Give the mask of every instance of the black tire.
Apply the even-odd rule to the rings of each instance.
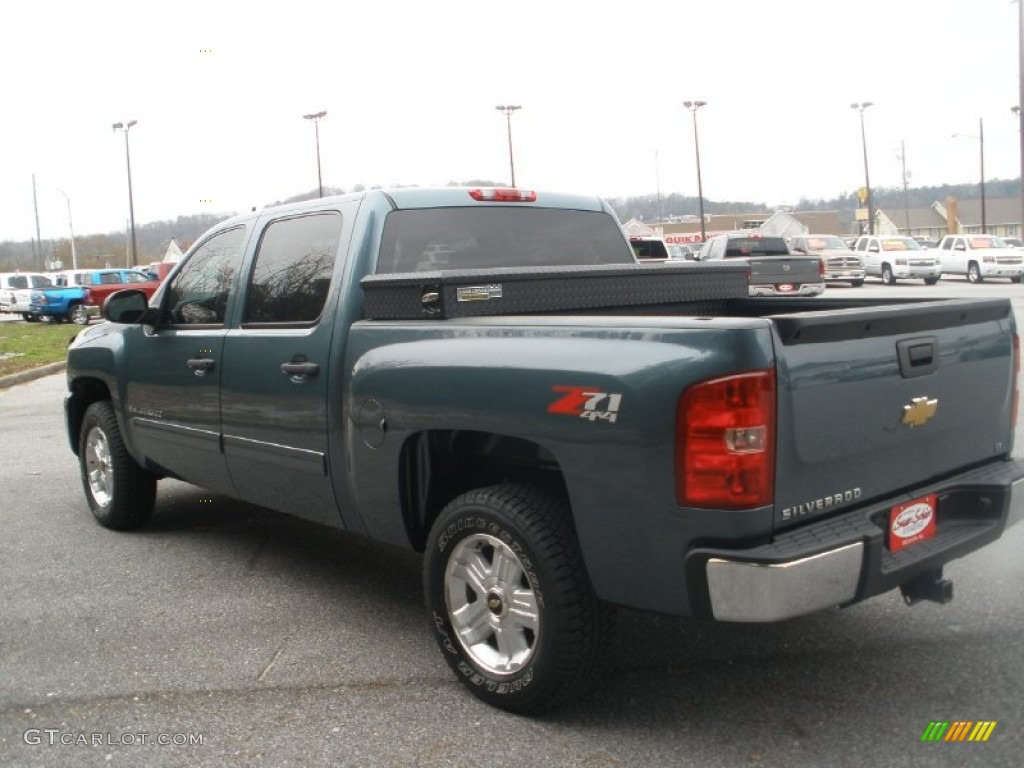
[[[983,282],[983,277],[981,274],[979,266],[976,262],[972,261],[968,263],[967,274],[967,278],[968,282],[978,284]]]
[[[41,318],[41,316],[36,314],[30,313],[22,313],[22,318],[27,322],[38,322]]]
[[[930,286],[935,285],[939,282],[940,278],[938,277],[929,277],[923,279],[924,283]]]
[[[425,598],[441,653],[457,676],[475,696],[494,706],[517,713],[533,713],[577,696],[593,670],[606,628],[607,612],[594,595],[586,574],[567,503],[555,494],[531,485],[507,484],[469,491],[447,505],[432,527],[424,560]],[[477,566],[475,574],[466,567],[467,561]]]
[[[896,279],[890,264],[884,263],[881,268],[881,278],[883,283],[887,285],[896,285]]]
[[[77,325],[87,325],[89,322],[89,315],[88,308],[83,304],[78,303],[71,306],[66,317],[68,321]]]
[[[1017,275],[1019,276],[1014,276],[1010,278],[1011,282],[1013,283],[1017,283],[1017,284],[1021,283],[1023,278],[1022,277],[1022,276]]]
[[[856,288],[864,286],[865,280],[863,279],[859,279],[850,281],[850,286]]]
[[[142,526],[149,518],[154,508],[157,477],[140,467],[129,454],[125,445],[110,401],[99,401],[89,406],[82,420],[79,441],[79,461],[83,486],[90,509],[98,522],[104,527],[115,530],[126,530]]]

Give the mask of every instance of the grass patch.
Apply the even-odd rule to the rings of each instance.
[[[79,326],[71,324],[30,323],[22,321],[0,323],[0,377],[66,359],[66,349],[69,339],[83,328]]]

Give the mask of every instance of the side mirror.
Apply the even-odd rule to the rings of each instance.
[[[155,325],[158,314],[157,308],[149,308],[148,299],[143,291],[136,289],[124,289],[111,294],[104,302],[101,312],[103,318],[113,323],[126,324],[135,324],[139,323]]]

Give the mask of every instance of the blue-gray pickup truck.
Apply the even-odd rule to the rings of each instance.
[[[994,541],[1022,515],[1024,466],[1012,458],[1020,349],[1009,300],[761,299],[747,296],[745,270],[735,297],[698,288],[711,269],[746,269],[738,265],[637,265],[613,211],[597,198],[502,189],[405,189],[326,198],[253,212],[222,222],[201,238],[151,299],[130,288],[107,299],[103,323],[81,330],[68,349],[66,420],[90,509],[111,530],[138,527],[152,514],[159,478],[177,478],[220,493],[422,552],[428,623],[456,676],[481,699],[508,710],[530,713],[585,691],[613,606],[733,622],[771,622],[859,601],[898,588],[908,603],[953,597],[942,566]]]

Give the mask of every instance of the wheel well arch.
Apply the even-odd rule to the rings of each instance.
[[[70,394],[67,415],[69,439],[73,452],[78,455],[82,419],[89,406],[96,402],[111,399],[111,394],[105,382],[99,379],[88,377],[74,379],[70,384]]]
[[[452,499],[468,490],[511,481],[522,482],[551,489],[568,499],[563,473],[558,461],[547,448],[531,440],[492,433],[466,430],[428,430],[410,435],[402,447],[399,465],[399,489],[403,520],[410,543],[415,550],[423,552],[431,526],[441,511]]]

